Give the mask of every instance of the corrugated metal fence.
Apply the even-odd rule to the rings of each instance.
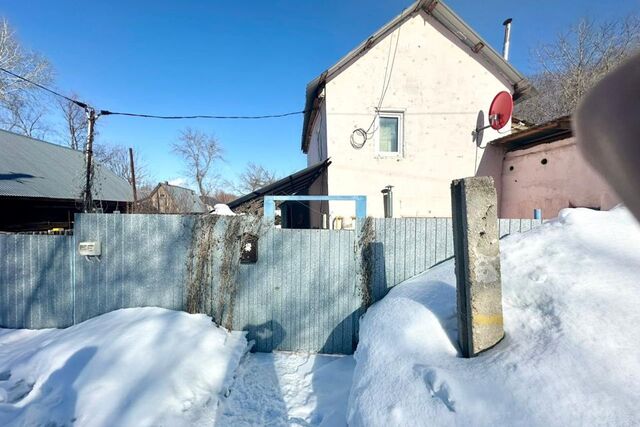
[[[373,219],[358,235],[353,231],[329,230],[279,230],[249,217],[231,217],[151,215],[81,214],[76,216],[74,236],[0,235],[0,326],[14,328],[65,327],[119,308],[150,306],[205,312],[219,323],[236,330],[246,330],[259,351],[298,350],[334,353],[352,353],[357,339],[358,319],[367,304],[379,300],[395,285],[453,256],[452,220],[445,218]],[[239,264],[240,238],[245,233],[258,235],[258,261],[254,264]],[[98,259],[86,259],[76,253],[77,242],[99,239],[103,255]],[[500,235],[527,230],[541,223],[535,220],[500,220]]]
[[[73,324],[73,236],[19,235],[0,234],[0,326],[11,328],[31,328],[64,327]]]

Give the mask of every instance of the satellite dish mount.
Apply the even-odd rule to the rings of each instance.
[[[484,129],[491,128],[497,130],[501,129],[508,123],[511,118],[513,110],[513,101],[510,93],[505,91],[500,91],[494,98],[490,105],[488,118],[489,120],[489,125],[480,128],[476,128],[472,133],[475,139]]]

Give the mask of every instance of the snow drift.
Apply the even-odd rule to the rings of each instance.
[[[209,317],[157,308],[135,308],[115,311],[62,330],[0,330],[0,425],[156,426],[213,425],[219,396],[225,393],[247,345],[243,332],[229,333],[215,326]]]
[[[618,208],[607,213],[581,209],[563,210],[558,219],[526,233],[511,236],[501,241],[504,310],[506,337],[498,346],[474,359],[463,359],[458,356],[454,264],[452,260],[398,286],[368,311],[361,322],[360,341],[355,354],[356,364],[349,405],[349,423],[353,426],[456,425],[640,425],[640,237],[640,227],[625,209]]]

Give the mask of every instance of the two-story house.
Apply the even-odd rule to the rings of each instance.
[[[393,186],[394,216],[450,216],[450,182],[456,178],[475,175],[482,161],[483,149],[487,143],[510,131],[510,123],[499,132],[490,129],[484,130],[480,147],[471,132],[484,121],[487,125],[488,106],[499,91],[508,91],[516,102],[531,95],[534,90],[526,79],[445,4],[437,0],[419,0],[308,84],[301,146],[309,166],[330,158],[331,164],[309,190],[309,194],[366,195],[368,216],[383,217],[382,188]],[[311,227],[331,226],[338,217],[343,225],[348,225],[354,207],[343,202],[311,202]]]

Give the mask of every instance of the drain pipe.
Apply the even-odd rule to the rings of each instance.
[[[507,62],[509,58],[510,38],[511,28],[512,18],[507,18],[503,23],[504,28],[505,26],[504,33],[503,56],[503,57]]]
[[[394,186],[388,185],[380,192],[383,194],[384,214],[384,218],[393,218],[393,193],[392,189]]]

